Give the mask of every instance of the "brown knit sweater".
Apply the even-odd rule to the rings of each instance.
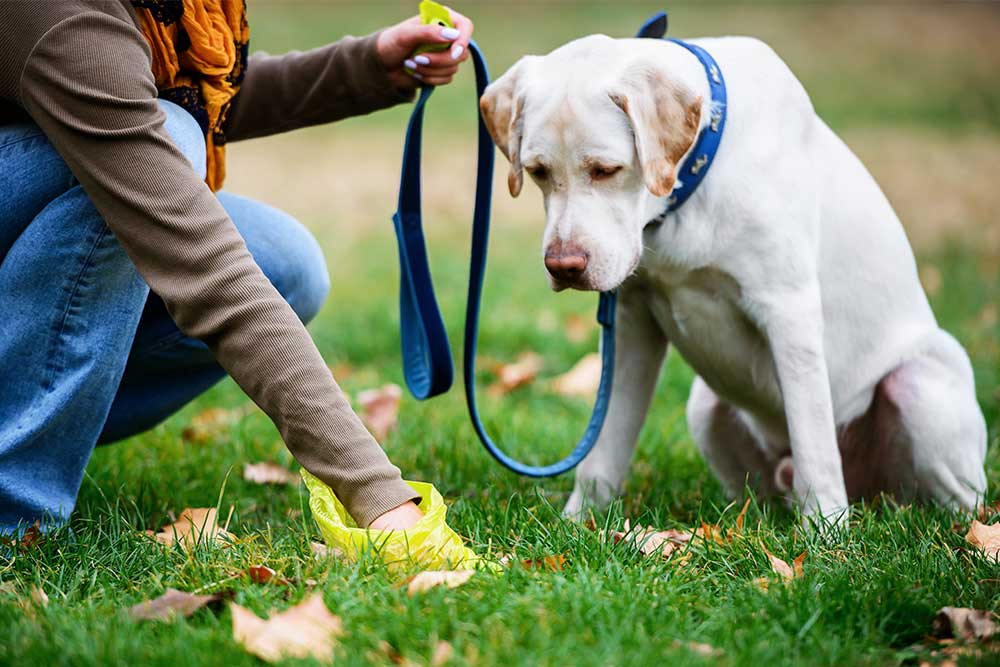
[[[381,513],[416,497],[350,407],[303,325],[256,265],[227,213],[166,135],[152,74],[150,52],[127,0],[0,0],[0,124],[27,116],[41,128],[73,172],[152,290],[161,297],[181,331],[207,343],[222,366],[274,421],[293,455],[304,467],[330,486],[360,525],[367,525]],[[378,110],[409,99],[392,87],[375,51],[376,34],[362,39],[349,37],[320,49],[281,56],[252,56],[240,91],[233,101],[226,134],[229,141],[262,136]]]

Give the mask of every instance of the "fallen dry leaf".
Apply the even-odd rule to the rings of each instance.
[[[458,570],[454,571],[442,570],[423,571],[410,578],[407,583],[407,592],[409,596],[426,591],[432,588],[443,585],[449,588],[455,588],[464,584],[475,574],[475,570]]]
[[[15,548],[19,551],[23,552],[33,547],[37,544],[44,538],[44,534],[41,529],[39,521],[35,521],[32,525],[28,527],[20,537],[6,537],[0,538],[0,545]]]
[[[708,644],[699,642],[674,640],[673,645],[674,648],[685,648],[690,651],[704,657],[715,658],[719,658],[724,655],[724,651]]]
[[[30,590],[30,596],[33,603],[40,607],[47,607],[49,603],[49,597],[41,587],[37,586],[33,586]]]
[[[587,398],[595,396],[601,379],[602,365],[601,357],[596,353],[590,353],[582,358],[566,373],[556,377],[550,382],[554,391],[565,396],[577,396]]]
[[[299,475],[276,463],[270,462],[260,462],[258,463],[245,463],[243,469],[243,478],[247,481],[259,484],[272,484],[293,485],[298,484],[301,479]]]
[[[700,527],[694,532],[695,536],[700,537],[707,542],[713,542],[720,545],[728,543],[725,537],[722,529],[717,524],[709,524],[702,522]]]
[[[744,526],[745,516],[749,507],[751,499],[747,498],[741,510],[736,519],[735,526],[735,534],[741,534],[743,530]]]
[[[430,667],[441,667],[451,661],[454,654],[454,647],[448,642],[443,640],[439,640],[436,645],[430,661]]]
[[[321,560],[329,558],[335,558],[342,559],[345,555],[343,551],[335,547],[330,547],[323,543],[312,541],[314,542],[310,542],[310,549],[314,557],[315,558]]]
[[[771,570],[785,580],[790,580],[802,576],[803,572],[803,565],[807,552],[803,551],[793,562],[790,567],[787,562],[771,553],[766,548],[761,545],[770,562]]]
[[[248,609],[230,602],[233,638],[249,652],[269,662],[275,662],[285,657],[305,658],[311,656],[323,662],[332,662],[335,639],[343,632],[341,620],[330,612],[324,603],[321,594],[317,593],[308,597],[297,605],[283,612],[273,614],[265,621]]]
[[[514,363],[500,365],[497,369],[497,380],[487,388],[487,394],[492,397],[498,398],[509,393],[515,389],[532,382],[537,376],[543,365],[543,360],[541,356],[532,352],[525,352],[520,355]]]
[[[937,614],[932,622],[932,632],[935,637],[943,639],[951,638],[962,639],[968,641],[978,641],[990,638],[997,632],[996,615],[990,611],[967,608],[943,607]]]
[[[566,558],[562,555],[552,555],[537,559],[525,559],[520,561],[520,564],[523,568],[531,570],[541,570],[555,572],[562,571],[566,562]]]
[[[167,588],[165,592],[157,598],[135,605],[128,610],[129,615],[136,620],[167,620],[176,616],[188,617],[201,608],[210,603],[221,599],[221,595],[198,595],[177,590],[173,588]]]
[[[362,417],[376,440],[382,442],[397,425],[399,408],[403,390],[397,384],[387,384],[378,389],[371,389],[363,391],[358,395],[358,402],[362,409]]]
[[[193,418],[187,427],[182,430],[182,439],[186,442],[197,444],[206,444],[222,432],[226,428],[240,421],[252,410],[252,406],[246,406],[230,410],[216,407],[206,409]]]
[[[154,535],[155,539],[162,544],[169,546],[179,542],[183,548],[188,549],[200,542],[207,544],[211,542],[226,544],[234,539],[233,535],[217,525],[217,508],[185,508],[176,522],[164,526],[160,532]]]
[[[665,557],[671,556],[674,552],[693,539],[694,535],[689,532],[672,529],[658,531],[652,528],[645,528],[640,525],[632,527],[626,518],[624,531],[611,531],[610,535],[616,544],[625,541],[633,546],[647,556],[656,554]]]
[[[974,519],[966,536],[966,540],[975,547],[982,551],[988,559],[996,561],[1000,552],[1000,524],[984,524]]]
[[[265,565],[255,565],[249,567],[244,571],[251,582],[260,584],[273,583],[281,585],[288,585],[288,581],[278,576],[275,570]]]
[[[571,342],[576,343],[581,343],[587,340],[591,332],[597,328],[596,320],[591,317],[585,317],[575,313],[570,315],[566,318],[564,327],[567,339]]]

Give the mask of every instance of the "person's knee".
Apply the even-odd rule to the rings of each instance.
[[[310,322],[318,313],[330,292],[330,280],[324,256],[315,238],[301,223],[282,211],[258,201],[220,191],[218,198],[235,223],[255,261],[267,277],[303,322]]]
[[[164,128],[177,148],[181,151],[201,178],[205,178],[207,171],[207,160],[205,135],[197,121],[191,114],[177,104],[161,99],[157,102],[166,115]]]

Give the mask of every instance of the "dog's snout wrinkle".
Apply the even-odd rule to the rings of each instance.
[[[573,283],[579,280],[587,267],[589,259],[589,255],[580,244],[572,241],[565,242],[558,240],[549,245],[544,257],[544,265],[552,277],[563,283]]]

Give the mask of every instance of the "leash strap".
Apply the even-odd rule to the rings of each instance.
[[[435,88],[426,85],[421,91],[409,121],[405,140],[397,211],[392,218],[398,244],[400,269],[400,325],[404,378],[409,389],[417,400],[424,400],[446,392],[452,385],[454,372],[449,341],[434,293],[422,227],[421,196],[421,153],[423,120],[425,105]],[[482,60],[478,50],[471,45],[474,59]]]
[[[453,369],[448,340],[434,294],[422,230],[420,183],[420,157],[424,108],[433,91],[433,87],[423,87],[409,122],[404,149],[398,208],[393,220],[398,242],[401,269],[400,312],[404,377],[408,387],[415,397],[422,400],[446,392],[453,381]],[[476,76],[478,129],[477,174],[463,360],[465,391],[471,421],[486,450],[500,463],[514,472],[531,477],[554,476],[572,469],[589,453],[597,439],[605,418],[610,397],[614,362],[614,329],[615,293],[602,293],[599,300],[597,318],[602,327],[602,374],[593,413],[582,439],[564,460],[545,466],[526,465],[505,454],[491,439],[478,413],[475,395],[475,364],[481,299],[486,267],[495,151],[491,138],[478,109],[478,101],[489,82],[489,74],[481,51],[473,40],[469,46]]]

